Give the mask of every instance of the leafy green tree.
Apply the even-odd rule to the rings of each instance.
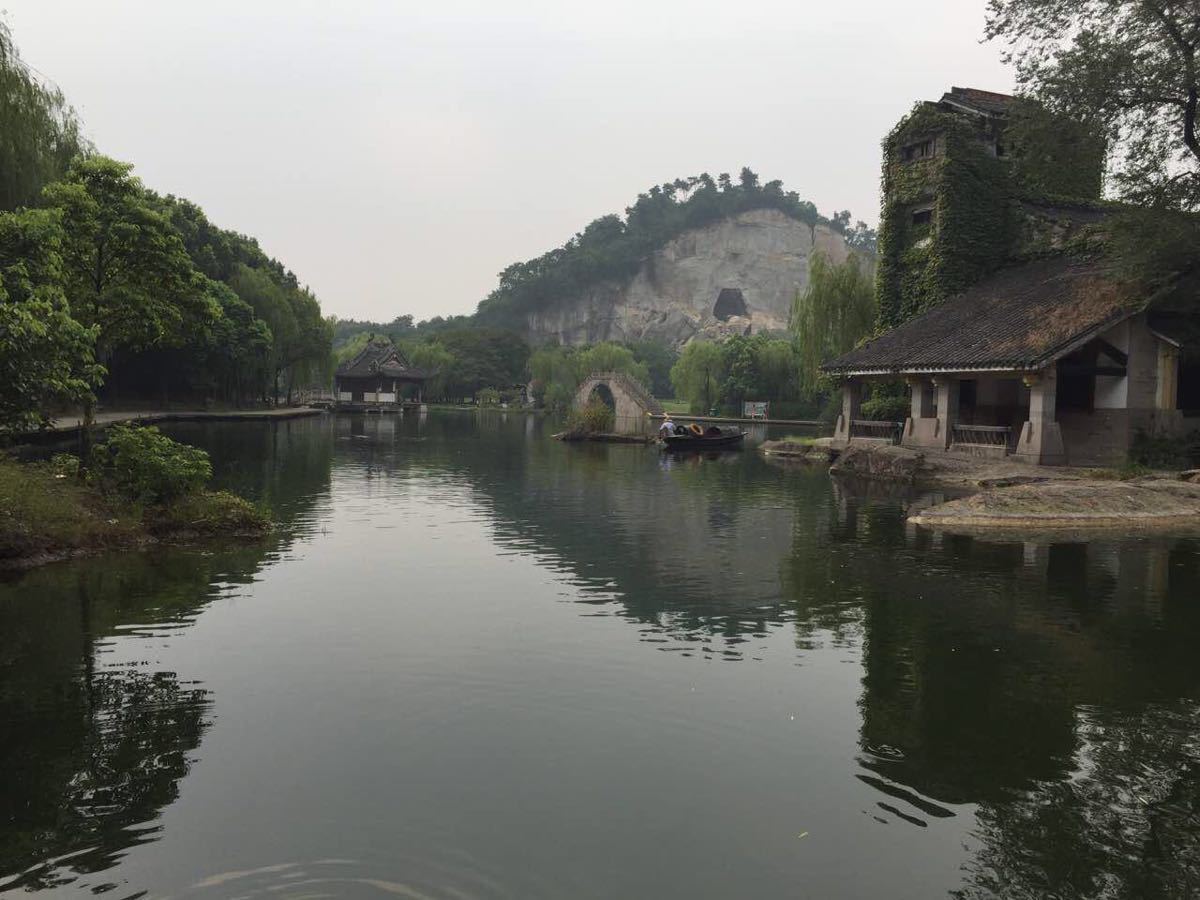
[[[1200,135],[1196,128],[1200,108],[1200,13],[1194,0],[989,0],[986,36],[1010,43],[1006,59],[1016,65],[1020,86],[1054,112],[1075,120],[1093,124],[1107,134],[1120,159],[1113,180],[1120,194],[1128,200],[1179,209],[1200,210]]]
[[[24,210],[14,213],[0,213],[0,432],[24,430],[40,426],[47,420],[47,412],[53,405],[85,403],[93,399],[92,391],[102,378],[103,370],[94,360],[95,329],[86,328],[73,318],[61,286],[61,230],[53,213],[40,210]]]
[[[7,24],[0,20],[0,211],[36,204],[43,186],[63,176],[73,158],[89,148],[81,136],[77,116],[60,91],[40,78],[21,60]]]
[[[424,396],[431,400],[444,400],[448,398],[448,389],[458,360],[454,353],[437,341],[424,342],[410,341],[402,345],[402,351],[412,366],[431,375],[424,387]]]
[[[649,378],[648,368],[645,364],[638,362],[633,352],[627,348],[613,342],[603,342],[581,350],[575,357],[576,365],[577,384],[582,382],[589,374],[596,372],[620,372],[628,375],[644,385],[648,386]]]
[[[523,382],[529,354],[529,346],[522,337],[514,332],[492,328],[455,328],[438,334],[438,342],[455,357],[456,363],[448,378],[447,389],[457,396],[473,396],[481,389],[487,387],[506,388]]]
[[[791,342],[761,334],[752,336],[736,335],[720,345],[724,358],[725,377],[721,391],[722,400],[737,408],[744,401],[751,400],[775,402],[794,399],[796,394],[797,363]]]
[[[265,322],[273,338],[270,356],[272,394],[277,401],[283,389],[289,400],[294,387],[302,381],[327,381],[332,363],[332,345],[333,325],[322,317],[318,300],[309,292],[281,281],[269,270],[238,264],[233,271],[230,284],[234,291],[253,308],[255,314]]]
[[[155,503],[164,503],[202,490],[213,474],[208,454],[204,450],[177,442],[160,433],[156,427],[117,425],[108,429],[106,440],[94,448],[91,475],[93,479],[134,500]]]
[[[725,355],[719,344],[700,341],[693,341],[686,345],[678,360],[671,370],[671,378],[676,398],[686,400],[694,412],[707,413],[720,398],[725,374]]]
[[[166,218],[153,208],[139,180],[132,175],[130,165],[100,156],[77,160],[69,169],[66,179],[45,188],[46,205],[58,211],[64,231],[62,258],[65,289],[74,317],[97,332],[97,358],[105,363],[117,349],[138,350],[181,339],[188,324],[213,318],[215,311],[177,233]]]
[[[815,396],[820,386],[820,365],[849,350],[873,331],[876,315],[875,289],[870,273],[857,255],[852,254],[841,264],[833,264],[826,255],[818,252],[810,257],[809,283],[805,291],[797,294],[792,310],[791,327],[795,336],[799,362],[798,378],[800,390],[809,397]]]
[[[670,396],[674,391],[670,379],[670,370],[680,356],[670,345],[659,341],[643,340],[629,345],[636,361],[646,366],[648,379],[646,385],[653,395],[662,398]]]

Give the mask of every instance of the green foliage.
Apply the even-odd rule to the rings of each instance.
[[[799,366],[798,377],[800,390],[807,397],[814,397],[822,386],[820,365],[852,349],[861,340],[872,332],[877,314],[874,285],[869,271],[857,255],[851,254],[842,264],[833,264],[826,254],[817,252],[811,256],[809,262],[809,285],[803,293],[797,293],[792,312],[791,327],[795,335]]]
[[[52,472],[56,475],[64,477],[78,477],[81,472],[81,461],[79,457],[70,453],[57,453],[52,456],[49,464]]]
[[[7,24],[0,20],[0,210],[10,210],[35,204],[44,186],[62,176],[72,159],[89,148],[80,134],[78,118],[60,91],[40,78],[21,60]]]
[[[659,341],[645,340],[628,344],[636,362],[645,366],[647,379],[643,382],[653,395],[660,398],[669,396],[673,390],[670,379],[670,371],[680,355],[670,345]]]
[[[1194,431],[1185,436],[1171,437],[1160,435],[1151,435],[1139,429],[1136,433],[1129,453],[1128,464],[1141,466],[1147,469],[1184,469],[1200,464],[1200,431]]]
[[[486,387],[478,391],[475,396],[477,402],[480,407],[498,407],[501,402],[501,396],[499,391],[493,387]]]
[[[74,161],[64,180],[46,187],[45,202],[58,213],[63,225],[63,283],[73,316],[86,326],[97,328],[97,356],[104,362],[118,349],[139,350],[181,340],[192,326],[208,323],[217,315],[199,280],[180,239],[166,218],[152,206],[139,180],[131,174],[131,165],[99,156]]]
[[[812,226],[823,223],[843,232],[848,229],[849,214],[835,222],[820,216],[815,206],[792,192],[785,192],[779,180],[760,185],[758,175],[744,167],[736,185],[727,173],[714,180],[708,173],[652,187],[627,208],[625,218],[610,214],[594,221],[563,246],[534,259],[513,264],[499,274],[499,286],[478,306],[477,319],[487,324],[516,325],[530,313],[601,282],[631,278],[649,255],[682,232],[754,209],[774,209]],[[862,226],[863,240],[869,230]]]
[[[462,397],[473,396],[482,388],[507,388],[523,382],[530,349],[522,336],[514,332],[495,328],[475,327],[450,329],[437,334],[436,342],[454,358],[454,364],[446,373],[446,390],[452,396]]]
[[[1121,197],[1134,202],[1185,210],[1200,210],[1200,137],[1196,129],[1200,90],[1200,16],[1192,0],[990,0],[986,36],[1007,41],[1011,49],[1005,59],[1015,65],[1020,86],[1066,120],[1092,124],[1107,135],[1118,156],[1113,181]]]
[[[529,371],[533,385],[534,402],[558,415],[565,413],[572,403],[580,384],[593,372],[619,372],[630,376],[644,386],[648,386],[650,379],[650,367],[638,359],[634,351],[609,341],[588,347],[549,346],[540,348],[530,356]]]
[[[1183,342],[1183,358],[1190,363],[1200,360],[1200,215],[1158,208],[1128,208],[1112,218],[1110,225],[1110,257],[1115,260],[1123,277],[1139,287],[1144,296],[1151,299],[1154,314],[1171,318],[1171,333]]]
[[[692,412],[707,414],[721,397],[726,371],[725,355],[720,345],[702,341],[692,341],[686,345],[678,360],[671,370],[671,380],[675,390],[675,398],[687,401]]]
[[[721,391],[721,400],[739,414],[743,401],[770,401],[774,403],[795,397],[798,392],[797,380],[798,370],[794,346],[791,341],[771,338],[765,334],[750,336],[733,336],[720,345],[725,376]]]
[[[86,328],[73,319],[61,288],[61,230],[54,215],[45,211],[25,210],[13,213],[0,213],[0,432],[29,430],[45,424],[49,408],[87,401],[104,373],[92,356],[96,330]]]
[[[111,546],[126,541],[137,529],[137,519],[120,511],[101,507],[93,492],[80,480],[66,476],[54,465],[18,463],[0,455],[0,559],[9,559],[56,551]]]
[[[615,416],[613,409],[600,399],[592,399],[581,408],[572,410],[567,421],[567,430],[573,433],[592,434],[607,433],[613,431]]]
[[[402,347],[402,352],[412,366],[432,375],[424,386],[424,395],[427,399],[435,401],[444,400],[450,396],[448,390],[457,362],[456,355],[439,342],[435,340],[428,342],[408,341]]]
[[[908,417],[911,410],[911,400],[908,390],[904,384],[897,382],[886,382],[871,386],[870,395],[862,402],[861,413],[864,419],[882,421],[902,422]]]
[[[1040,103],[1022,97],[1012,105],[1001,140],[1008,156],[1013,184],[1022,192],[1036,196],[1099,200],[1102,194],[1107,151],[1105,140],[1088,121],[1058,114]]]
[[[229,492],[200,490],[185,494],[169,504],[151,509],[144,520],[151,533],[172,535],[182,533],[217,536],[262,534],[270,529],[271,521],[266,512],[247,500]]]
[[[94,447],[89,476],[106,488],[136,501],[158,504],[169,502],[201,490],[211,477],[212,471],[208,456],[203,450],[179,443],[161,434],[156,427],[111,426],[104,442]]]

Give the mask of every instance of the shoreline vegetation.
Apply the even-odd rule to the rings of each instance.
[[[152,427],[113,425],[105,442],[94,447],[85,470],[79,457],[60,453],[50,461],[22,462],[0,455],[0,570],[23,570],[51,562],[113,550],[137,549],[158,543],[183,543],[215,538],[265,537],[273,525],[267,511],[232,493],[207,488],[212,471],[206,452],[172,441]]]

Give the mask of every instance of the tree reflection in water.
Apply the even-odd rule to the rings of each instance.
[[[887,796],[877,804],[887,818],[920,825],[973,803],[978,845],[965,870],[960,897],[1183,897],[1200,891],[1200,674],[1192,638],[1200,629],[1198,552],[1196,540],[1161,538],[1109,542],[984,540],[909,529],[902,544],[876,534],[905,535],[904,528],[876,527],[890,515],[885,504],[842,490],[829,526],[826,563],[799,562],[799,571],[837,571],[843,585],[833,593],[862,598],[864,655],[861,779]],[[916,551],[925,563],[917,568],[900,562]]]
[[[174,801],[211,717],[213,699],[201,684],[182,681],[176,672],[154,670],[152,662],[118,663],[105,661],[114,640],[160,637],[189,626],[204,607],[224,591],[251,582],[265,560],[276,558],[302,530],[314,502],[328,492],[333,449],[315,424],[305,431],[289,428],[189,426],[180,437],[213,449],[223,483],[246,481],[255,496],[267,497],[283,526],[274,538],[239,548],[221,547],[214,552],[172,550],[122,554],[51,566],[0,582],[0,762],[0,890],[54,888],[112,868],[129,849],[156,838],[160,813]]]

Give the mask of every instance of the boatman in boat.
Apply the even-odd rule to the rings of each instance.
[[[669,413],[665,413],[663,422],[658,430],[658,434],[661,439],[675,434],[675,425],[671,418]]]

